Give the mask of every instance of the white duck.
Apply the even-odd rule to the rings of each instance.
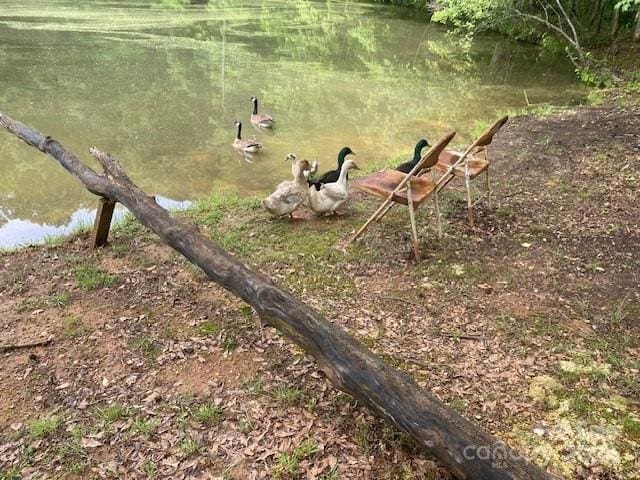
[[[336,182],[322,184],[320,190],[316,189],[315,185],[309,186],[309,206],[315,212],[320,214],[329,213],[333,213],[345,203],[348,198],[347,174],[350,169],[360,169],[353,160],[346,160],[341,167],[339,178]]]
[[[304,203],[308,197],[308,185],[303,171],[311,169],[308,161],[304,160],[297,160],[295,154],[288,154],[285,160],[295,160],[292,170],[293,176],[293,180],[281,182],[270,196],[263,200],[263,204],[267,211],[275,217],[280,217],[286,215],[293,219],[292,213]]]

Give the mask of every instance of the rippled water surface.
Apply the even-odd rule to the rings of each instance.
[[[344,1],[268,0],[170,1],[0,1],[0,110],[58,140],[88,162],[87,148],[94,144],[120,158],[134,180],[150,192],[175,200],[195,200],[220,189],[246,194],[266,191],[291,171],[282,160],[290,150],[330,168],[343,144],[351,146],[361,164],[410,151],[420,135],[432,139],[450,129],[458,130],[458,144],[469,140],[477,122],[493,119],[500,111],[523,106],[525,89],[531,102],[562,104],[579,101],[582,95],[570,67],[561,59],[546,56],[533,47],[517,45],[493,36],[478,39],[471,52],[464,52],[443,32],[414,11],[375,4]],[[53,160],[0,131],[0,248],[32,241],[71,226],[96,204],[96,200]],[[257,136],[267,147],[250,164],[231,149],[236,118],[245,122],[245,134]],[[253,131],[248,122],[251,107],[249,97],[255,94],[278,122],[274,133]]]

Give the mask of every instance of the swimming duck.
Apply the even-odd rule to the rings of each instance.
[[[417,164],[421,157],[421,153],[422,149],[430,145],[426,139],[420,139],[415,146],[414,153],[412,160],[408,161],[397,166],[395,170],[405,173],[409,173],[413,168]]]
[[[307,160],[296,160],[295,154],[288,154],[284,161],[295,160],[292,170],[293,176],[293,180],[281,182],[270,196],[263,200],[264,207],[275,217],[280,217],[286,215],[293,219],[292,213],[298,208],[307,200],[309,187],[303,172],[312,168]]]
[[[337,165],[337,169],[326,172],[317,179],[309,180],[308,182],[310,186],[313,185],[315,186],[316,190],[320,190],[322,184],[337,182],[343,165],[345,161],[345,157],[350,154],[356,155],[349,147],[345,147],[340,150],[338,156]]]
[[[250,119],[252,124],[259,127],[266,128],[270,128],[274,126],[275,120],[270,115],[266,114],[258,114],[258,101],[257,97],[253,96],[249,99],[253,104],[253,112]]]
[[[249,153],[255,153],[264,146],[254,139],[241,139],[241,132],[242,126],[241,122],[237,121],[236,120],[235,124],[237,131],[236,137],[232,145],[235,148],[241,151]]]
[[[329,183],[323,183],[318,191],[315,184],[308,187],[309,205],[312,210],[317,213],[333,213],[345,203],[348,198],[347,174],[350,169],[360,169],[351,159],[343,162],[341,167],[339,176],[337,181]]]

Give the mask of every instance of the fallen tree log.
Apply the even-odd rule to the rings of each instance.
[[[252,306],[266,323],[274,327],[316,359],[319,366],[334,386],[348,393],[417,441],[425,451],[438,458],[457,478],[479,480],[514,479],[551,479],[550,475],[528,461],[506,445],[454,411],[419,386],[406,374],[392,368],[343,330],[329,322],[318,313],[277,286],[266,276],[253,270],[212,242],[192,223],[173,217],[131,181],[118,161],[110,155],[92,147],[89,151],[100,163],[105,172],[100,174],[88,167],[56,141],[0,113],[0,125],[30,145],[53,157],[91,192],[108,200],[122,203],[143,224],[162,238],[165,242],[203,270],[210,278]]]

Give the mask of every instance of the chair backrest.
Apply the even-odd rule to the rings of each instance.
[[[480,137],[475,141],[472,147],[480,147],[490,145],[495,135],[504,125],[508,121],[509,117],[505,116],[498,120],[492,125],[484,131]]]
[[[452,131],[439,138],[421,158],[412,171],[419,172],[431,168],[436,164],[441,153],[445,148],[449,144],[456,134],[456,132]]]

